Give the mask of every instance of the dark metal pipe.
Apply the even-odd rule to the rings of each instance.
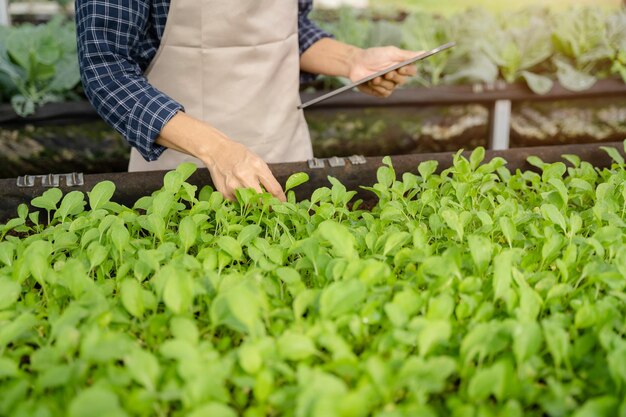
[[[364,165],[353,165],[348,161],[344,167],[326,167],[322,169],[310,169],[305,162],[270,164],[270,168],[279,182],[284,185],[289,176],[296,172],[307,172],[311,180],[295,189],[297,199],[309,198],[315,189],[325,186],[331,186],[326,177],[333,176],[343,183],[347,189],[357,191],[357,197],[366,200],[374,200],[374,195],[359,186],[372,186],[376,181],[376,171],[382,164],[382,157],[367,157]],[[623,154],[623,145],[620,141],[600,144],[581,144],[520,148],[498,151],[486,151],[485,162],[497,157],[502,157],[508,162],[507,167],[512,171],[530,169],[535,169],[525,161],[531,155],[537,156],[546,162],[562,161],[561,154],[574,154],[598,167],[610,167],[611,159],[599,146],[611,146],[616,148]],[[116,190],[112,200],[131,207],[136,200],[143,196],[148,195],[162,186],[163,176],[168,171],[154,171],[152,172],[92,174],[84,176],[84,185],[76,187],[69,187],[62,182],[59,188],[65,193],[74,190],[86,192],[90,190],[100,181],[109,180],[116,184]],[[4,222],[15,215],[17,206],[22,203],[29,203],[33,198],[42,194],[47,189],[37,182],[34,187],[18,187],[15,179],[0,179],[0,221]],[[391,156],[394,168],[399,178],[405,172],[417,172],[417,166],[423,161],[436,160],[440,171],[451,166],[453,153],[431,153]],[[207,169],[198,169],[187,181],[199,187],[213,184]],[[466,151],[464,155],[469,156],[470,152]]]

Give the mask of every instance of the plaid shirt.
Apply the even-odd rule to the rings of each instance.
[[[137,1],[109,0],[76,0],[76,15],[79,63],[82,81],[87,97],[103,119],[120,133],[149,161],[155,161],[166,148],[154,143],[164,126],[183,106],[149,84],[143,74],[157,52],[165,27],[170,0]],[[322,38],[330,36],[312,23],[308,17],[313,0],[298,0],[299,49],[301,54],[313,44]]]

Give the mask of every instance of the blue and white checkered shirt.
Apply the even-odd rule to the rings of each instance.
[[[125,1],[121,0],[76,0],[76,16],[79,60],[82,81],[87,97],[103,119],[118,131],[149,161],[156,160],[166,148],[154,143],[163,127],[183,106],[150,85],[143,74],[157,52],[165,28],[170,0]],[[298,0],[299,49],[301,54],[321,38],[330,36],[309,20],[308,16],[312,8],[312,0]]]

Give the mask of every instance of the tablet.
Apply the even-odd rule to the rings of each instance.
[[[358,86],[390,72],[415,62],[429,57],[435,54],[455,46],[455,42],[450,42],[431,50],[423,52],[409,59],[377,72],[359,80],[339,88],[321,96],[306,102],[298,106],[298,109],[302,109],[322,101]]]

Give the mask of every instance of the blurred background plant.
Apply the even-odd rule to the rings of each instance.
[[[418,11],[396,14],[369,9],[362,11],[344,7],[334,14],[316,13],[315,17],[321,26],[335,35],[338,39],[363,47],[390,44],[413,50],[427,50],[452,40],[457,41],[457,46],[448,52],[436,55],[419,64],[419,75],[411,80],[412,85],[433,86],[443,84],[476,83],[493,83],[500,79],[507,83],[524,82],[537,94],[546,94],[557,80],[567,89],[577,91],[588,89],[600,78],[620,77],[626,81],[626,10],[617,8],[579,7],[553,10],[543,7],[532,6],[510,11],[495,12],[484,8],[475,7],[447,15]],[[328,87],[346,80],[324,79],[323,84]]]
[[[58,16],[43,25],[24,24],[11,27],[0,27],[0,98],[4,101],[10,102],[17,114],[24,116],[34,113],[37,107],[46,103],[78,98],[77,88],[80,81],[78,66],[74,24]]]

